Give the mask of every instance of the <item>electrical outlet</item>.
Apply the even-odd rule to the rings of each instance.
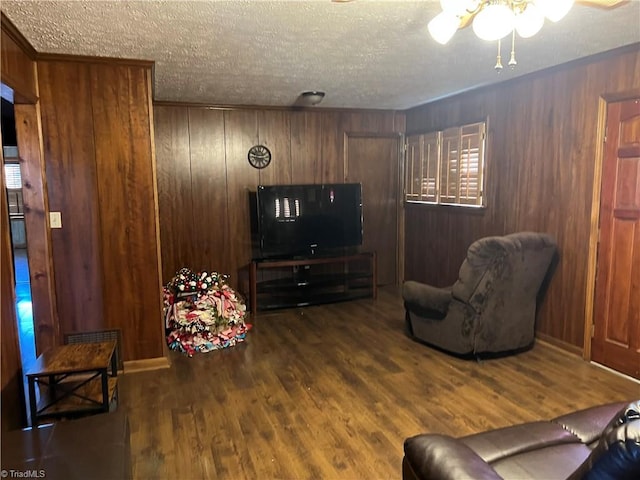
[[[61,213],[62,212],[51,212],[49,213],[50,221],[50,228],[62,228]]]

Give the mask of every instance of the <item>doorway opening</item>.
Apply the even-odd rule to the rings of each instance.
[[[29,264],[27,252],[27,238],[25,226],[24,207],[22,191],[22,180],[17,143],[13,97],[13,91],[2,83],[1,88],[1,131],[6,187],[5,195],[8,199],[10,234],[13,258],[17,326],[23,370],[25,370],[35,361],[36,355]]]

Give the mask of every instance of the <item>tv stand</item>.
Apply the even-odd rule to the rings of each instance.
[[[377,298],[377,269],[375,252],[365,252],[332,256],[317,256],[301,258],[277,259],[264,259],[254,260],[240,269],[238,275],[241,290],[249,299],[250,310],[254,313],[265,310],[297,307],[350,300],[360,298]]]

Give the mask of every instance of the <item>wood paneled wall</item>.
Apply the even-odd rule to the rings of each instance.
[[[20,165],[23,186],[22,191],[24,203],[26,233],[28,241],[27,245],[33,318],[33,325],[35,336],[36,355],[57,344],[61,338],[57,314],[51,236],[48,219],[49,207],[45,171],[44,149],[41,132],[39,105],[25,104],[15,104],[14,109]]]
[[[60,333],[119,327],[122,331],[124,360],[138,360],[163,356],[163,336],[158,249],[150,103],[150,69],[148,65],[141,66],[66,60],[38,60],[38,70],[43,136],[45,140],[45,158],[50,210],[61,212],[63,228],[51,231]]]
[[[1,414],[0,424],[3,431],[19,428],[25,425],[26,420],[23,384],[23,371],[19,347],[18,333],[15,306],[15,286],[8,209],[5,192],[4,170],[0,175],[1,180],[0,209],[0,297],[1,301],[0,318],[0,362],[1,396],[0,400]],[[0,76],[3,83],[13,89],[16,101],[36,101],[35,63],[33,59],[35,52],[4,14],[0,14],[1,31],[0,48]]]
[[[598,105],[601,95],[640,89],[640,49],[636,46],[598,57],[590,61],[571,64],[491,87],[459,95],[406,111],[407,134],[427,132],[455,125],[474,122],[487,116],[489,120],[486,183],[487,209],[481,212],[414,205],[407,205],[405,211],[405,278],[423,281],[441,286],[454,282],[468,246],[479,237],[525,230],[549,232],[559,243],[560,261],[538,318],[537,332],[577,351],[583,347],[591,209],[597,147]]]
[[[36,52],[4,14],[0,14],[0,20],[2,28],[0,46],[1,46],[0,65],[0,70],[2,78],[2,82],[13,89],[16,100],[21,103],[35,103],[37,96],[35,60]]]
[[[344,138],[346,132],[390,133],[404,131],[404,116],[391,111],[360,111],[248,109],[217,109],[185,105],[158,104],[154,107],[163,281],[167,282],[182,266],[197,270],[212,270],[231,275],[231,284],[236,285],[237,269],[251,260],[251,245],[248,200],[248,192],[261,184],[344,182]],[[256,170],[248,164],[247,155],[248,149],[255,144],[265,144],[272,152],[272,162],[266,169]]]

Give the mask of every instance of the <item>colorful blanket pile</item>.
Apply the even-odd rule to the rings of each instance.
[[[164,313],[167,342],[170,348],[191,356],[198,351],[202,353],[233,346],[243,341],[251,325],[245,323],[246,305],[239,295],[226,283],[229,276],[213,272],[195,272],[183,267],[164,288]]]

